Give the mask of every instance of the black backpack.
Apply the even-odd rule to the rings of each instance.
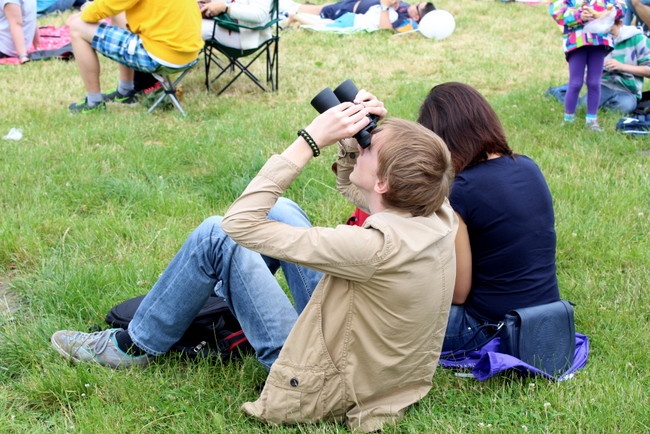
[[[642,98],[638,103],[635,111],[617,121],[616,130],[623,133],[636,136],[645,136],[650,134],[650,91],[646,91],[642,93]]]
[[[169,352],[178,352],[190,358],[205,357],[215,357],[225,361],[235,360],[245,354],[253,354],[254,351],[237,320],[228,307],[224,298],[214,295],[209,297],[205,304],[180,340],[173,345]],[[127,300],[113,307],[106,316],[105,321],[112,327],[127,329],[128,326],[145,295],[141,295]]]
[[[622,118],[617,122],[616,126],[616,130],[625,134],[637,136],[645,136],[650,134],[650,115],[636,114],[634,113]]]

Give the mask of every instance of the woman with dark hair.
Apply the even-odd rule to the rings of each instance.
[[[493,337],[495,330],[492,325],[503,319],[506,313],[512,309],[543,304],[559,300],[555,261],[556,241],[553,206],[550,191],[538,166],[529,157],[514,154],[507,142],[503,128],[496,114],[485,98],[471,86],[461,83],[450,82],[434,86],[420,108],[418,122],[440,136],[448,145],[456,174],[450,196],[450,202],[460,221],[456,241],[457,273],[451,310],[442,351],[469,350],[481,345]]]

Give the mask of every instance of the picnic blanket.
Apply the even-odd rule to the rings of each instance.
[[[355,33],[364,31],[367,32],[372,32],[379,29],[377,25],[378,21],[375,22],[364,14],[345,13],[342,16],[335,20],[324,19],[322,24],[308,25],[302,25],[299,27],[315,31],[321,31],[345,34]]]
[[[379,14],[382,10],[378,7],[373,6],[364,14],[357,14],[349,12],[344,14],[336,20],[323,19],[321,24],[305,25],[299,27],[316,31],[333,32],[343,34],[347,34],[361,32],[373,32],[379,30],[378,24],[380,20]],[[399,33],[408,32],[417,29],[417,22],[411,19],[399,21],[398,25],[394,30]],[[392,19],[397,20],[396,12]]]
[[[53,26],[47,26],[39,27],[40,45],[38,51],[32,46],[28,49],[28,53],[31,60],[41,60],[54,58],[69,59],[73,56],[69,30],[67,25],[57,27]],[[0,58],[0,64],[20,64],[20,59],[17,57],[10,57],[6,58]]]
[[[498,352],[501,338],[495,338],[477,350],[468,352],[459,356],[451,357],[451,352],[442,352],[439,363],[443,368],[471,369],[472,374],[476,379],[483,381],[505,371],[514,370],[523,375],[537,375],[560,381],[572,379],[576,371],[586,366],[589,349],[589,341],[586,335],[575,333],[576,344],[573,364],[566,372],[557,378],[550,374],[540,370],[512,356]]]

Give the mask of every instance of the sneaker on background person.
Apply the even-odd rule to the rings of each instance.
[[[112,91],[103,95],[103,100],[107,102],[115,102],[125,104],[133,104],[138,102],[138,92],[134,90],[126,91],[128,92],[123,93],[117,88]]]
[[[585,124],[586,124],[586,127],[593,131],[597,132],[601,132],[603,131],[599,124],[598,124],[597,120],[587,120]]]
[[[74,114],[82,113],[83,114],[89,113],[102,112],[106,110],[106,106],[103,100],[96,102],[90,102],[87,96],[84,100],[78,103],[72,103],[69,107],[69,111]]]

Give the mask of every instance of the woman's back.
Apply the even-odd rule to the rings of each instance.
[[[529,157],[519,155],[514,157],[504,156],[487,160],[466,168],[456,176],[452,189],[450,200],[455,211],[460,214],[467,226],[471,248],[472,264],[472,287],[465,304],[468,313],[478,319],[492,321],[501,320],[508,311],[515,308],[548,303],[559,299],[555,262],[556,236],[554,226],[554,215],[551,194],[541,171]]]

